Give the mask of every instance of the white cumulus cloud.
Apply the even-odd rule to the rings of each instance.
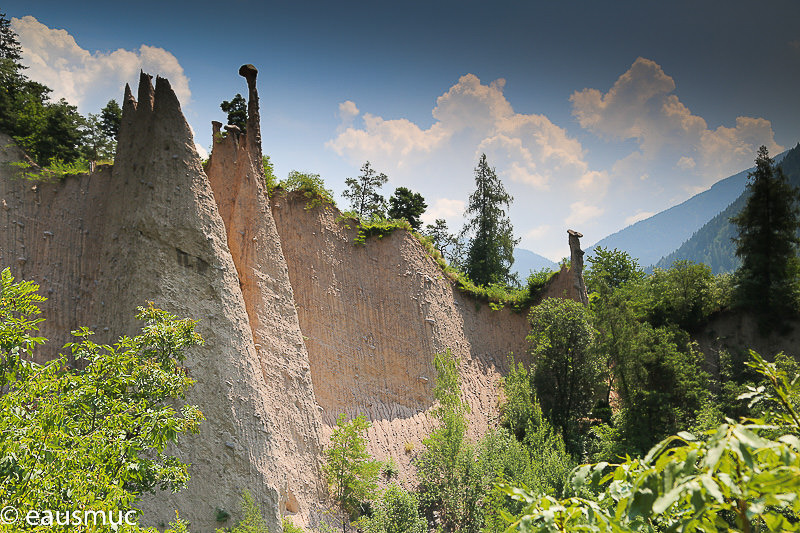
[[[426,224],[433,224],[436,219],[452,219],[460,216],[464,213],[465,207],[465,202],[461,200],[444,198],[437,198],[426,210],[420,218]]]
[[[634,163],[638,163],[638,173],[642,174],[644,167],[660,160],[678,161],[677,166],[683,170],[692,170],[701,183],[685,183],[685,187],[693,189],[713,182],[750,166],[759,146],[764,145],[774,154],[784,149],[776,143],[770,122],[762,118],[737,117],[735,127],[720,126],[710,130],[705,119],[692,113],[675,95],[676,83],[655,61],[639,57],[606,93],[590,88],[577,91],[570,97],[573,107],[573,113],[581,126],[603,138],[621,140],[634,139],[640,147],[635,157],[628,157],[624,165],[632,174],[636,172]]]
[[[465,153],[476,162],[481,153],[486,153],[491,164],[497,165],[498,175],[540,189],[547,189],[554,180],[586,186],[603,186],[602,174],[589,168],[580,142],[568,135],[566,130],[554,124],[544,115],[516,113],[503,93],[505,82],[502,78],[485,85],[476,75],[467,74],[437,99],[436,107],[432,111],[434,122],[429,128],[424,129],[405,119],[386,120],[370,113],[363,114],[363,127],[348,126],[326,145],[354,164],[367,160],[377,162],[390,173],[394,170],[418,165],[438,154],[453,151]],[[344,120],[355,116],[350,110],[358,110],[355,103],[348,101],[339,105],[340,117]]]
[[[66,30],[51,29],[32,16],[11,19],[12,29],[18,34],[23,54],[23,63],[29,67],[25,72],[27,76],[53,89],[52,97],[56,99],[64,98],[70,103],[77,106],[82,113],[97,112],[112,98],[121,101],[125,83],[131,83],[135,95],[140,70],[167,78],[183,106],[189,105],[191,97],[188,80],[181,65],[173,54],[161,48],[141,44],[138,50],[119,49],[109,52],[83,50]]]
[[[600,216],[605,212],[605,209],[595,205],[589,204],[583,200],[571,203],[568,214],[564,220],[566,225],[571,227],[583,225],[587,222]]]

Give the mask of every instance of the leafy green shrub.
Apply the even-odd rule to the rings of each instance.
[[[39,321],[37,304],[44,299],[34,293],[39,287],[31,282],[15,282],[8,268],[2,271],[2,291],[0,295],[0,478],[0,501],[17,509],[22,517],[30,510],[78,509],[119,512],[131,509],[139,494],[158,489],[180,490],[188,479],[187,466],[176,457],[164,454],[167,444],[176,442],[180,434],[196,432],[203,416],[195,406],[185,405],[176,410],[175,400],[182,399],[192,383],[181,364],[186,348],[203,342],[194,329],[196,322],[176,317],[153,307],[139,308],[137,317],[146,323],[138,336],[120,338],[114,346],[94,344],[86,327],[74,333],[79,340],[66,346],[82,368],[72,368],[66,355],[42,365],[29,361],[33,348],[45,340],[33,335]]]
[[[262,158],[262,164],[264,175],[264,183],[266,192],[269,197],[272,197],[275,190],[279,185],[279,181],[274,172],[274,166],[269,156],[265,154]]]
[[[427,521],[419,515],[417,498],[415,494],[410,493],[393,483],[383,494],[376,504],[372,517],[362,519],[359,524],[363,531],[367,533],[425,533],[427,529]]]
[[[332,434],[329,448],[323,452],[325,462],[322,468],[327,478],[333,498],[338,502],[344,512],[352,519],[356,518],[362,502],[371,500],[375,497],[380,466],[379,461],[374,461],[366,450],[366,440],[364,434],[370,425],[362,414],[348,422],[343,412],[337,419],[337,425]]]
[[[398,229],[403,229],[413,233],[413,229],[408,221],[404,219],[386,219],[379,215],[374,215],[368,218],[363,217],[359,218],[358,229],[359,233],[354,240],[355,244],[364,245],[367,238],[373,237],[382,238],[389,235]],[[346,215],[353,216],[352,212]]]
[[[324,183],[319,174],[311,173],[305,173],[294,170],[291,170],[287,178],[272,188],[273,191],[279,188],[287,192],[301,192],[307,200],[305,209],[309,210],[315,207],[328,205],[335,206],[335,202],[333,198],[333,192],[325,187]],[[269,182],[267,185],[269,191]]]
[[[21,178],[32,181],[51,182],[57,181],[69,175],[76,175],[90,172],[90,162],[83,158],[79,158],[71,162],[66,163],[59,159],[52,160],[49,165],[42,167],[37,167],[25,162],[12,162],[7,164],[14,170],[15,176]]]
[[[243,517],[234,528],[217,529],[217,533],[269,533],[269,529],[258,505],[253,499],[251,494],[247,489],[242,494],[241,507]]]
[[[383,465],[381,468],[381,472],[387,480],[391,480],[399,475],[399,468],[396,462],[393,457],[390,457]]]
[[[538,496],[523,488],[504,486],[505,491],[526,506],[511,526],[520,531],[564,531],[583,530],[603,532],[654,531],[798,531],[800,510],[800,405],[796,402],[800,394],[800,380],[797,375],[791,380],[772,363],[768,363],[751,350],[752,361],[747,363],[765,377],[768,386],[754,387],[740,397],[764,406],[763,416],[757,418],[725,423],[698,436],[685,432],[669,437],[653,447],[643,459],[628,458],[620,464],[601,463],[583,466],[575,470],[571,481],[575,490],[584,492],[587,487],[598,494],[592,498],[576,497],[558,500],[550,496]]]
[[[282,521],[282,525],[283,533],[304,533],[304,530],[300,527],[294,524],[289,517],[283,517]]]
[[[469,483],[464,483],[465,469],[472,467],[475,452],[466,439],[468,405],[461,398],[461,384],[457,359],[449,350],[434,356],[434,363],[437,373],[434,395],[439,404],[431,411],[440,424],[423,442],[425,448],[417,459],[421,506],[430,519],[436,512],[441,525],[448,530],[455,528],[470,511]]]

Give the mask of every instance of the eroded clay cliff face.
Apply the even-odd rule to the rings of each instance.
[[[50,359],[69,338],[67,331],[88,324],[102,343],[138,331],[134,310],[149,301],[177,315],[195,318],[206,344],[189,352],[186,366],[196,383],[187,397],[207,416],[199,435],[183,437],[176,453],[191,466],[189,487],[178,493],[144,497],[142,524],[169,523],[177,508],[195,532],[215,531],[217,507],[236,512],[242,491],[248,489],[263,509],[272,532],[280,529],[280,513],[295,514],[296,523],[315,523],[327,505],[319,469],[321,444],[330,434],[339,413],[367,415],[373,424],[368,436],[371,453],[381,459],[393,456],[408,476],[411,458],[434,426],[428,414],[433,404],[433,354],[450,348],[460,358],[464,396],[472,408],[470,434],[475,439],[497,420],[498,379],[507,372],[509,354],[525,361],[527,318],[508,310],[494,311],[457,291],[415,239],[402,230],[356,247],[354,230],[337,222],[335,209],[305,209],[306,198],[276,195],[271,206],[264,193],[254,67],[245,66],[241,72],[249,81],[248,134],[217,135],[206,175],[178,102],[167,81],[142,74],[137,99],[126,86],[116,165],[88,175],[72,176],[53,184],[13,179],[11,167],[0,164],[0,266],[11,266],[15,278],[37,280],[45,294],[43,334],[52,341],[38,359]],[[581,298],[582,277],[576,237],[571,269],[553,278],[546,295]],[[0,137],[2,163],[24,160],[8,139]]]
[[[309,360],[300,330],[286,263],[265,194],[260,138],[257,134],[260,130],[257,93],[255,84],[257,71],[252,65],[245,65],[239,72],[247,78],[249,93],[247,134],[240,134],[233,128],[226,137],[220,136],[219,123],[215,123],[214,143],[207,171],[218,207],[226,228],[228,242],[239,279],[239,284],[252,331],[255,349],[261,364],[265,388],[261,393],[275,423],[275,436],[280,441],[273,454],[272,473],[275,483],[283,488],[281,512],[300,513],[299,521],[306,523],[311,519],[316,520],[323,509],[320,503],[326,495],[319,467],[321,422],[312,384]]]
[[[317,488],[313,479],[295,485],[287,473],[309,467],[299,464],[319,449],[315,428],[317,413],[307,369],[290,367],[303,352],[289,346],[302,344],[285,267],[264,273],[259,287],[271,290],[263,298],[276,301],[266,320],[274,320],[281,333],[266,354],[257,344],[236,267],[227,243],[227,233],[178,102],[166,79],[158,79],[154,89],[149,76],[142,75],[137,99],[126,89],[119,145],[113,173],[105,169],[91,176],[69,177],[57,183],[34,183],[12,179],[4,166],[0,192],[2,206],[0,253],[4,264],[10,263],[17,278],[36,279],[50,300],[45,308],[45,334],[63,343],[63,329],[90,324],[102,340],[136,332],[140,325],[134,319],[135,308],[149,301],[173,313],[199,319],[198,329],[207,343],[190,351],[185,365],[196,382],[186,400],[199,405],[206,417],[198,435],[182,437],[176,454],[191,465],[189,486],[177,494],[163,493],[142,498],[142,523],[152,525],[171,521],[176,510],[192,524],[192,531],[213,532],[217,526],[214,509],[225,508],[237,515],[242,491],[250,490],[264,512],[271,530],[279,530],[281,509],[293,506],[307,515],[319,502],[306,500],[304,510],[297,498],[316,498]],[[277,378],[284,384],[279,397],[275,396]],[[7,151],[4,157],[11,159],[20,155]]]
[[[449,348],[460,358],[463,394],[471,406],[470,433],[474,439],[496,422],[499,378],[508,371],[508,356],[513,353],[521,361],[526,351],[525,338],[529,328],[525,315],[506,310],[494,311],[457,291],[416,239],[401,229],[382,239],[370,238],[363,247],[352,243],[356,232],[335,220],[339,212],[331,207],[307,209],[304,196],[277,194],[272,201],[272,210],[289,270],[302,331],[305,338],[317,400],[323,410],[322,418],[327,438],[340,412],[352,417],[362,413],[373,423],[368,435],[370,451],[378,458],[394,457],[408,476],[411,455],[420,449],[422,439],[435,427],[428,413],[434,402],[432,391],[435,379],[432,356]],[[405,452],[405,443],[411,443],[416,451],[411,454]]]
[[[43,362],[54,358],[65,344],[73,340],[69,332],[81,326],[88,326],[102,338],[104,326],[94,319],[103,312],[106,302],[105,298],[95,298],[104,272],[101,264],[102,250],[107,224],[106,199],[111,180],[111,167],[99,167],[93,175],[71,176],[58,183],[39,183],[22,178],[17,168],[9,163],[31,163],[6,134],[0,134],[0,268],[10,267],[15,278],[34,280],[41,285],[40,293],[49,299],[40,306],[47,320],[40,325],[40,334],[50,341],[36,353],[37,362]]]

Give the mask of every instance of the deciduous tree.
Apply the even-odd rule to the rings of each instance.
[[[570,451],[576,451],[578,420],[589,415],[594,403],[595,394],[602,381],[602,365],[592,348],[594,331],[590,323],[587,309],[581,303],[561,298],[547,298],[530,310],[531,331],[527,338],[533,358],[533,380],[545,414],[554,426],[559,429]]]
[[[141,493],[162,489],[180,489],[188,478],[187,466],[176,457],[165,453],[167,445],[175,442],[182,433],[196,432],[203,416],[195,406],[177,404],[192,383],[181,364],[184,349],[203,341],[194,330],[195,321],[181,319],[153,307],[139,309],[138,318],[146,322],[142,332],[134,337],[123,337],[114,346],[94,344],[85,328],[77,332],[77,341],[69,346],[72,359],[80,362],[81,369],[72,368],[66,355],[41,366],[29,361],[32,349],[45,340],[35,336],[39,311],[37,303],[44,299],[34,293],[39,287],[29,282],[15,282],[7,268],[2,273],[0,292],[0,356],[3,360],[0,405],[0,500],[24,516],[30,511],[59,510],[93,510],[117,513],[128,511]],[[73,531],[68,527],[58,527],[54,524],[48,531]]]
[[[366,440],[364,434],[370,425],[362,414],[348,422],[343,412],[337,419],[337,425],[332,434],[330,447],[324,451],[325,462],[322,468],[327,477],[334,498],[339,504],[344,512],[352,519],[356,518],[361,503],[373,499],[376,495],[380,463],[372,459],[366,449]],[[346,520],[343,524],[343,531],[346,531]]]

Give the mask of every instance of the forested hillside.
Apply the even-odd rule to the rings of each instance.
[[[590,254],[595,247],[624,250],[638,259],[642,266],[647,267],[656,263],[660,258],[676,249],[705,223],[736,199],[745,188],[748,169],[718,182],[708,189],[679,204],[636,223],[602,239],[587,250]],[[775,160],[781,160],[779,155]]]
[[[676,260],[687,260],[708,265],[714,274],[734,272],[742,262],[735,255],[735,245],[732,240],[736,234],[736,229],[730,222],[730,218],[740,212],[747,200],[748,193],[744,192],[723,211],[710,220],[676,250],[656,263],[656,268],[667,268]],[[790,183],[796,187],[800,187],[800,143],[792,149],[786,153],[780,164]]]

